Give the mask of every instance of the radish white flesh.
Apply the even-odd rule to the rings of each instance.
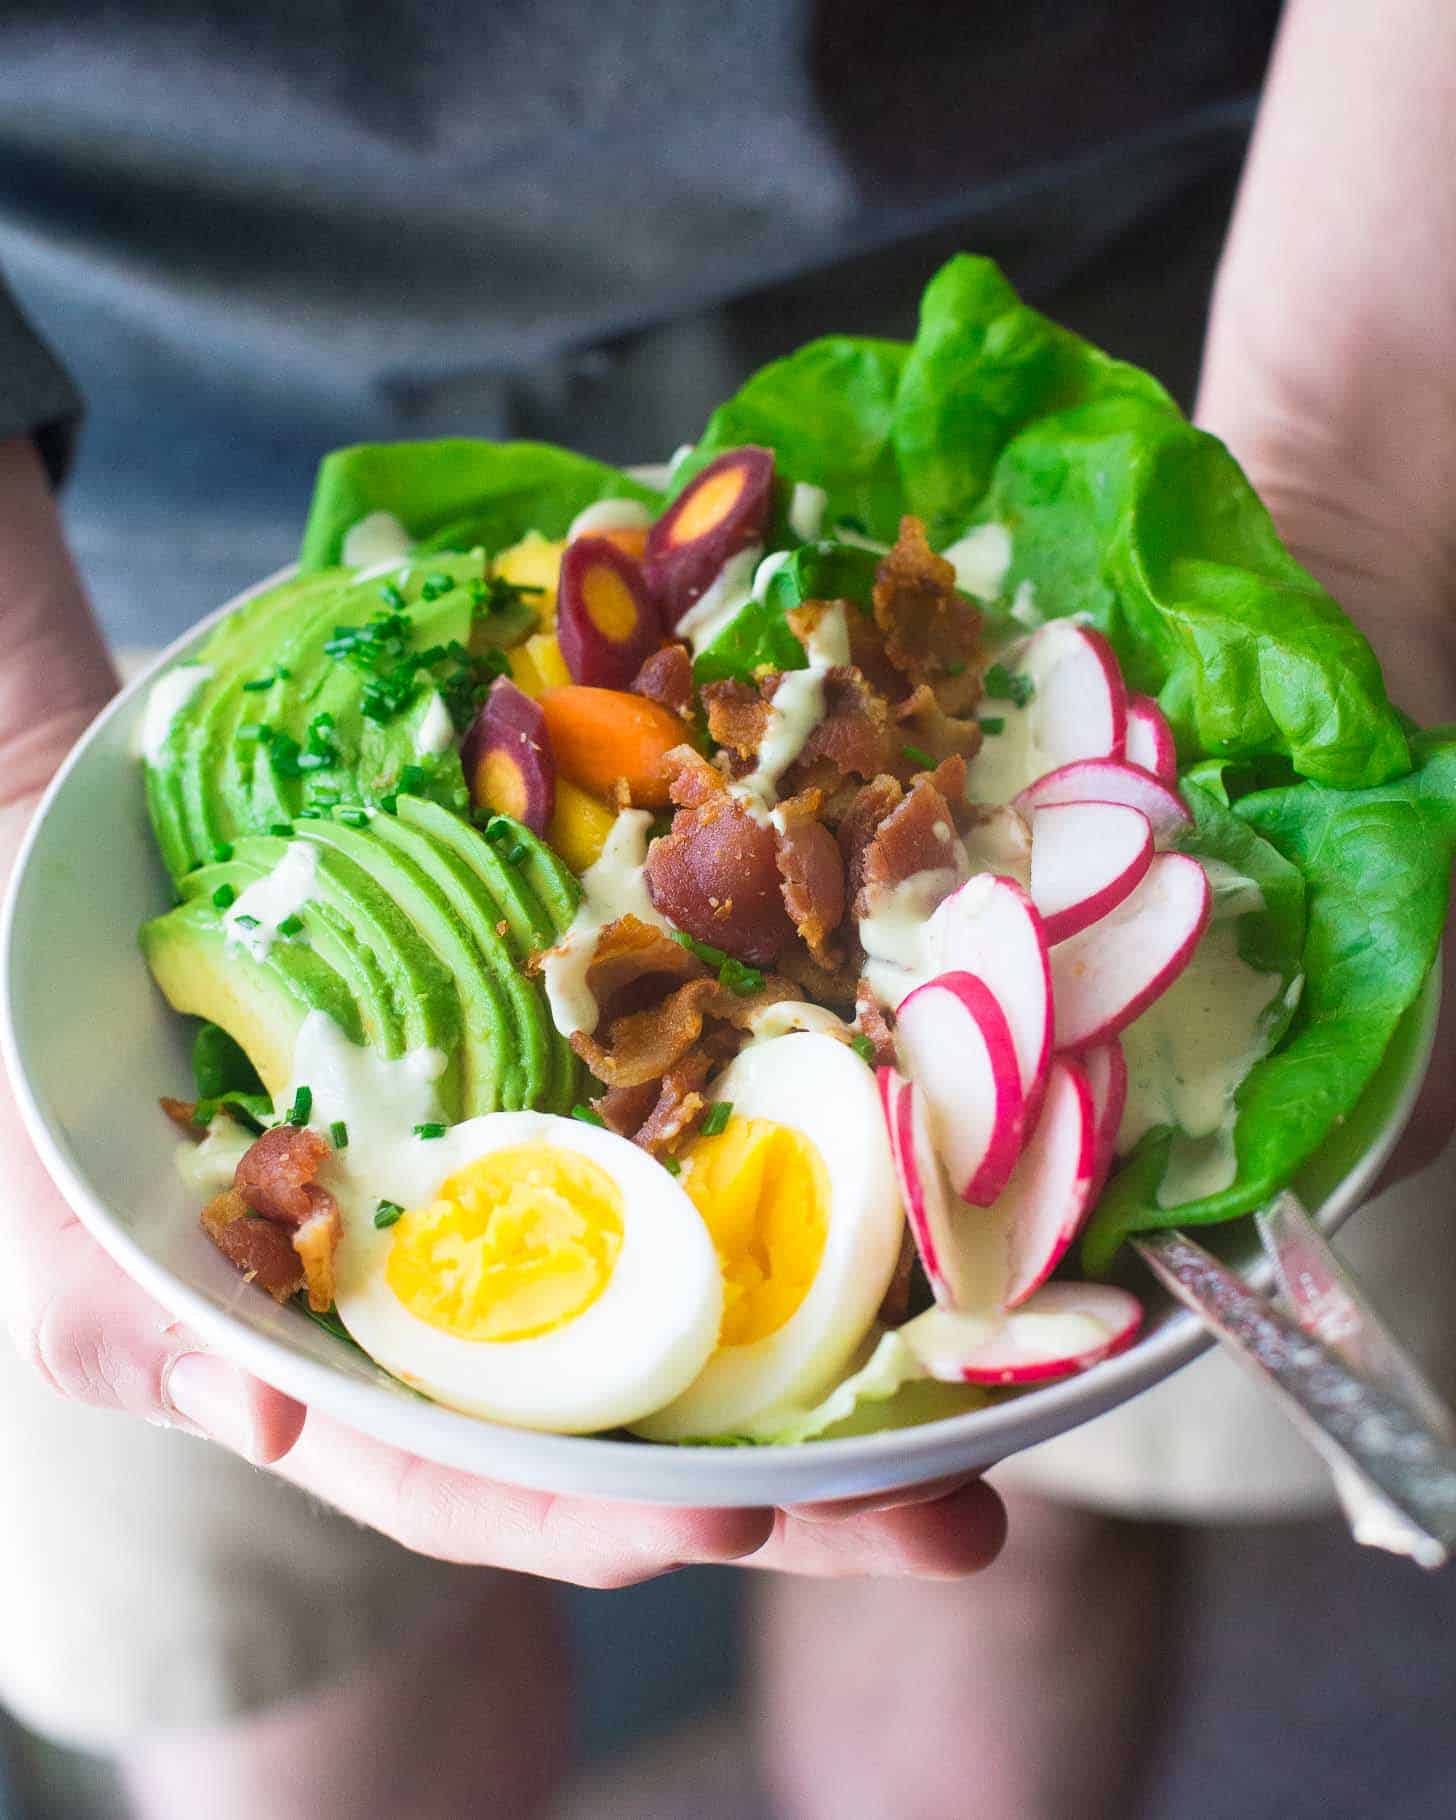
[[[1084,802],[1046,805],[1033,811],[1030,896],[1043,921],[1047,942],[1055,945],[1112,911],[1131,893],[1146,872],[1154,854],[1150,823],[1140,810],[1118,803]]]
[[[954,1314],[937,1306],[916,1317],[898,1331],[931,1378],[1008,1386],[1044,1381],[1082,1371],[1129,1346],[1141,1325],[1143,1311],[1135,1296],[1107,1284],[1049,1283],[1018,1310],[1001,1318]]]
[[[950,972],[968,971],[986,984],[1006,1017],[1019,1066],[1026,1130],[1034,1124],[1044,1088],[1051,1055],[1053,1025],[1051,975],[1047,944],[1041,920],[1025,891],[1013,879],[984,875],[970,880],[938,905],[927,928],[927,948],[934,964]]]
[[[1125,757],[1128,763],[1142,767],[1171,788],[1176,785],[1177,769],[1176,747],[1169,724],[1158,704],[1149,696],[1139,694],[1129,697]]]
[[[898,1007],[896,1035],[904,1065],[925,1100],[936,1149],[960,1198],[980,1206],[988,1205],[1000,1193],[1014,1169],[1022,1138],[1024,1103],[1018,1057],[1003,1008],[987,984],[973,973],[953,970],[910,992]]]
[[[886,1115],[893,1159],[910,1230],[933,1294],[942,1306],[961,1308],[993,1305],[1000,1293],[1002,1266],[994,1235],[962,1230],[959,1224],[972,1218],[970,1211],[951,1193],[933,1143],[924,1095],[892,1067],[879,1069],[881,1099]]]
[[[1092,801],[1123,804],[1138,809],[1150,822],[1156,847],[1163,848],[1193,825],[1191,814],[1176,792],[1136,765],[1104,760],[1083,760],[1064,766],[1037,779],[1017,797],[1015,807],[1028,818],[1036,809],[1056,804]]]
[[[1094,1176],[1093,1200],[1100,1191],[1115,1156],[1117,1136],[1126,1104],[1128,1073],[1121,1042],[1115,1037],[1086,1051],[1081,1058],[1092,1094],[1094,1108],[1096,1157]]]
[[[1059,1056],[1053,1061],[1039,1121],[1001,1197],[989,1212],[1004,1233],[1006,1276],[1001,1305],[1009,1310],[1023,1302],[1044,1283],[1076,1235],[1089,1208],[1094,1185],[1096,1158],[1096,1121],[1090,1086],[1081,1065]]]
[[[1164,846],[1192,826],[1192,816],[1176,790],[1138,766],[1119,760],[1085,759],[1063,766],[1040,777],[1017,797],[1015,807],[1029,817],[1036,809],[1057,804],[1097,801],[1122,804],[1138,809],[1149,821],[1157,847]]]
[[[1091,628],[1057,619],[1001,653],[997,662],[1030,690],[1024,703],[987,696],[983,717],[1002,723],[999,732],[988,732],[968,772],[967,794],[975,803],[1004,804],[1045,772],[1082,757],[1123,757],[1126,734],[1126,692],[1115,656],[1104,638]]]
[[[1157,854],[1140,884],[1114,912],[1051,950],[1056,1048],[1078,1051],[1119,1033],[1172,984],[1189,960],[1211,913],[1211,892],[1206,874],[1196,858],[1178,853]]]

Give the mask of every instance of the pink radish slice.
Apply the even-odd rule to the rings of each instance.
[[[1024,1130],[1032,1129],[1039,1109],[1051,1055],[1053,1024],[1051,976],[1047,944],[1041,921],[1027,893],[1012,878],[984,875],[969,880],[940,904],[929,921],[927,940],[932,963],[950,972],[969,972],[985,983],[1000,1006],[1010,1031],[1020,1072]]]
[[[1148,818],[1156,846],[1163,847],[1192,826],[1192,817],[1179,795],[1138,766],[1110,760],[1081,760],[1045,774],[1020,793],[1014,806],[1028,818],[1036,809],[1056,804],[1092,801],[1123,804],[1137,809]]]
[[[881,1103],[885,1113],[896,1174],[915,1246],[936,1301],[946,1307],[983,1306],[997,1294],[999,1261],[986,1246],[965,1245],[955,1222],[970,1213],[951,1193],[932,1141],[925,1097],[893,1068],[883,1066],[878,1072]]]
[[[898,1331],[929,1376],[937,1379],[1007,1386],[1041,1382],[1083,1371],[1128,1347],[1142,1323],[1143,1311],[1136,1297],[1109,1284],[1050,1283],[1013,1313],[999,1319],[955,1314],[937,1306],[914,1318]]]
[[[1080,1051],[1121,1031],[1174,982],[1192,955],[1211,913],[1211,893],[1206,873],[1196,859],[1180,853],[1157,854],[1140,884],[1115,911],[1051,950],[1056,1049]]]
[[[1003,1008],[984,980],[966,971],[951,971],[912,991],[898,1006],[896,1035],[903,1063],[925,1101],[936,1149],[960,1198],[979,1206],[989,1205],[1003,1189],[1015,1166],[1022,1138],[1024,1104],[1018,1056]]]
[[[989,1211],[1004,1233],[1006,1276],[1001,1305],[1010,1310],[1026,1300],[1049,1276],[1079,1230],[1090,1205],[1096,1165],[1096,1122],[1091,1090],[1081,1065],[1058,1056],[1052,1064],[1040,1118],[1002,1195]]]
[[[1056,620],[999,654],[1000,667],[1024,680],[1030,691],[1024,703],[988,696],[983,703],[983,717],[999,724],[999,731],[988,731],[968,773],[967,794],[973,802],[995,805],[1009,801],[1044,773],[1075,760],[1090,757],[1122,758],[1126,735],[1126,693],[1115,655],[1099,632],[1067,620]]]
[[[1142,767],[1171,788],[1176,785],[1177,769],[1176,747],[1169,724],[1157,702],[1147,695],[1137,694],[1129,697],[1127,719],[1125,759],[1128,763]]]
[[[1120,1041],[1115,1037],[1086,1051],[1081,1058],[1092,1094],[1094,1110],[1096,1159],[1094,1169],[1093,1200],[1099,1194],[1115,1155],[1117,1137],[1126,1103],[1128,1080],[1126,1061]]]
[[[1033,811],[1030,896],[1043,921],[1047,941],[1052,945],[1073,935],[1116,908],[1140,882],[1153,858],[1153,841],[1148,818],[1139,810],[1120,803],[1085,802],[1049,804]]]

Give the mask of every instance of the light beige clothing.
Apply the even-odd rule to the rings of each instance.
[[[211,1721],[265,1705],[339,1677],[472,1571],[422,1560],[312,1504],[289,1486],[203,1442],[61,1402],[0,1346],[0,1449],[8,1489],[0,1504],[0,1699],[36,1730],[98,1750],[142,1729]],[[1333,1502],[1323,1470],[1267,1397],[1224,1358],[1213,1356],[1109,1416],[1000,1467],[993,1479],[1118,1512],[1205,1521],[1306,1514]],[[1456,1250],[1452,1244],[1452,1155],[1422,1177],[1382,1198],[1348,1227],[1345,1248],[1373,1294],[1449,1394],[1456,1395],[1456,1334],[1448,1315],[1456,1285]]]

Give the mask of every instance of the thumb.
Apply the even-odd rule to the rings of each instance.
[[[213,1438],[256,1464],[270,1464],[287,1454],[298,1439],[306,1417],[304,1407],[212,1353],[124,1275],[63,1204],[25,1136],[12,1105],[0,1108],[0,1148],[12,1165],[0,1215],[0,1313],[17,1349],[61,1396],[96,1407],[113,1409]]]

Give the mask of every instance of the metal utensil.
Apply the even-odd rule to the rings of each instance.
[[[1150,1233],[1133,1240],[1136,1249],[1166,1288],[1204,1321],[1218,1340],[1279,1395],[1287,1411],[1330,1466],[1356,1541],[1409,1556],[1427,1569],[1443,1565],[1456,1544],[1456,1419],[1372,1308],[1293,1194],[1284,1193],[1257,1216],[1257,1226],[1291,1311],[1287,1313],[1252,1290],[1234,1271],[1181,1232]]]

